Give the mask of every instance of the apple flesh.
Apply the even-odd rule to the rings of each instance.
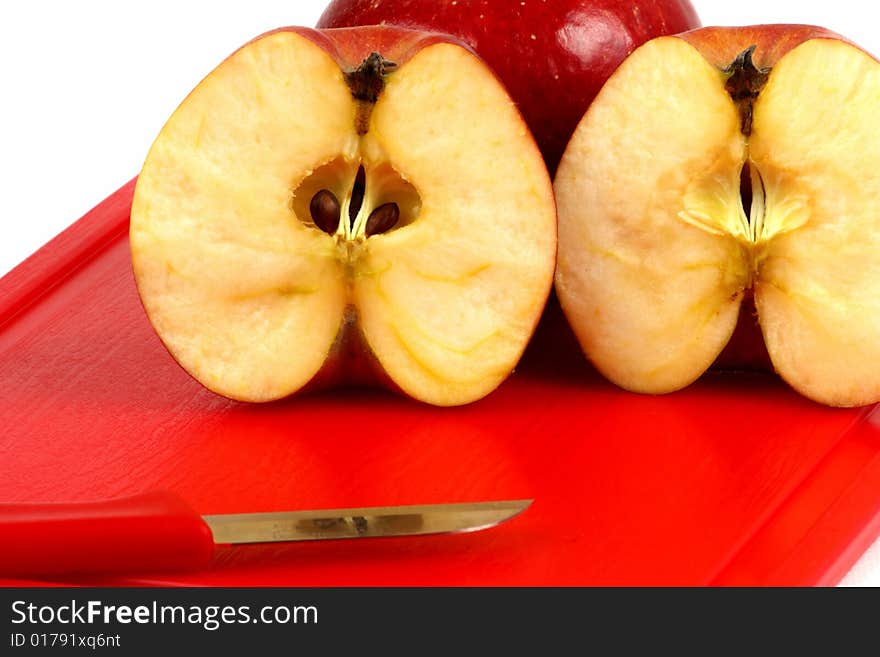
[[[834,33],[808,26],[758,26],[747,28],[710,28],[653,40],[636,51],[609,80],[572,136],[554,181],[559,213],[559,254],[555,290],[585,353],[602,373],[623,388],[644,393],[663,393],[683,388],[707,370],[729,342],[736,327],[751,322],[750,297],[772,366],[792,387],[813,400],[833,406],[859,406],[880,401],[880,135],[875,126],[880,107],[880,62]]]
[[[469,44],[497,73],[522,112],[540,147],[551,174],[555,171],[560,157],[576,125],[603,84],[625,57],[641,44],[654,37],[682,32],[700,26],[697,16],[689,0],[526,0],[458,0],[454,2],[431,0],[332,0],[320,19],[317,27],[326,28],[387,24],[452,34]]]
[[[375,381],[431,404],[452,405],[475,401],[490,392],[512,371],[535,327],[552,285],[556,243],[555,206],[549,176],[525,123],[496,77],[470,50],[446,36],[385,27],[344,30],[283,29],[258,37],[227,58],[196,87],[170,118],[152,146],[137,183],[131,218],[131,253],[136,283],[150,321],[175,359],[203,385],[227,397],[248,401],[272,401],[307,387]]]

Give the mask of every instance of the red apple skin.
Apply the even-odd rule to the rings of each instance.
[[[677,36],[694,46],[712,65],[720,69],[727,68],[739,54],[752,45],[757,46],[753,58],[756,65],[760,67],[773,67],[785,54],[806,41],[817,38],[826,38],[839,40],[855,45],[840,35],[821,27],[795,24],[772,24],[737,27],[707,27],[692,30]]]
[[[608,77],[633,50],[651,38],[680,33],[700,26],[697,14],[688,0],[527,0],[459,0],[455,2],[431,0],[333,0],[318,21],[318,28],[330,28],[386,24],[452,34],[469,44],[496,72],[519,107],[541,150],[549,171],[553,175],[571,134]]]
[[[759,323],[752,290],[747,290],[742,301],[737,324],[729,341],[710,369],[726,371],[756,371],[773,372],[774,368],[765,343]]]
[[[464,48],[475,54],[474,50],[466,43],[452,35],[428,30],[417,30],[394,25],[375,25],[369,26],[333,29],[316,29],[298,26],[287,26],[268,31],[252,39],[233,52],[231,56],[249,44],[279,32],[293,32],[312,41],[334,59],[343,71],[357,68],[372,52],[378,52],[386,59],[401,66],[421,50],[436,43],[451,43]]]

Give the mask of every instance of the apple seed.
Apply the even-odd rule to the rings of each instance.
[[[351,195],[349,206],[349,219],[351,227],[353,228],[357,217],[361,209],[365,194],[366,182],[365,169],[361,164],[357,171]]]
[[[322,189],[315,194],[311,200],[310,205],[310,211],[311,217],[316,226],[326,233],[333,235],[338,228],[340,220],[341,211],[339,202],[335,195],[330,191],[326,189]]]
[[[391,202],[381,205],[373,210],[368,219],[365,228],[365,233],[368,237],[372,235],[384,233],[394,227],[397,223],[399,219],[399,208],[397,203]]]
[[[744,213],[747,218],[751,216],[754,197],[753,196],[751,163],[747,160],[743,165],[740,174],[740,194],[741,202]]]

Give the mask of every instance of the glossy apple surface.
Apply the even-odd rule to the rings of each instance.
[[[318,22],[318,27],[345,27],[386,23],[424,30],[434,30],[455,35],[470,45],[497,73],[522,112],[540,147],[551,176],[576,125],[603,84],[627,55],[644,42],[654,37],[682,32],[700,26],[697,16],[689,0],[459,0],[455,2],[430,0],[333,0]]]

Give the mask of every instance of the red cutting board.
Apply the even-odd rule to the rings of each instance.
[[[685,391],[658,398],[627,393],[606,382],[587,365],[552,304],[518,371],[491,396],[467,407],[440,410],[381,391],[348,390],[308,395],[265,405],[238,404],[206,391],[175,364],[151,329],[140,305],[130,268],[127,231],[133,180],[0,281],[0,501],[25,502],[95,500],[158,489],[174,490],[202,513],[261,511],[530,498],[536,501],[526,513],[494,529],[474,534],[221,548],[210,571],[188,575],[78,581],[97,584],[278,585],[820,585],[836,583],[880,532],[880,412],[873,408],[842,410],[824,408],[798,396],[772,375],[712,373]]]

